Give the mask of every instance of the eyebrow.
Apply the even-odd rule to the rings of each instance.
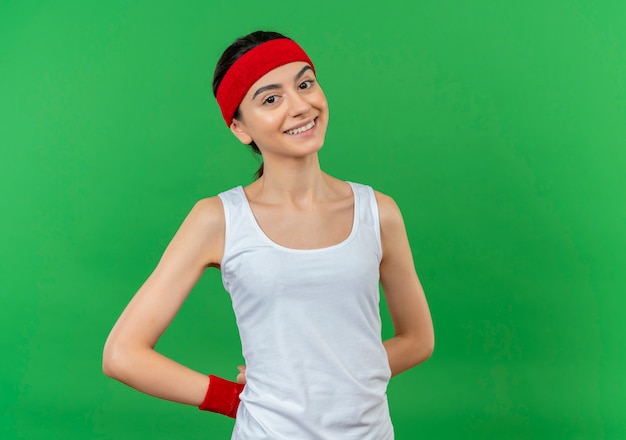
[[[279,84],[268,84],[270,85],[263,86],[256,90],[252,97],[252,101],[253,100],[260,94],[268,90],[276,89],[281,87],[281,85]],[[295,75],[294,80],[295,81],[296,81],[301,77],[302,77],[307,70],[313,70],[310,65],[306,65]]]

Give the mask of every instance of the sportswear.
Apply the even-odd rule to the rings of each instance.
[[[387,356],[381,338],[379,267],[382,256],[378,208],[373,190],[368,186],[349,182],[354,196],[354,213],[351,234],[340,243],[320,249],[292,249],[273,242],[259,226],[241,186],[219,194],[224,207],[226,226],[224,255],[221,264],[223,285],[230,294],[239,330],[246,367],[246,385],[241,395],[232,440],[391,440],[394,436],[385,392],[391,375]]]

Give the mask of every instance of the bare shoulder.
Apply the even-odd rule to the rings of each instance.
[[[186,243],[187,249],[193,249],[201,255],[206,265],[213,266],[219,266],[223,253],[225,229],[225,218],[223,206],[220,198],[216,196],[199,200],[194,204],[177,233],[178,238],[181,243]]]
[[[403,227],[404,224],[400,208],[392,197],[378,191],[374,190],[374,192],[378,207],[381,226],[383,230],[388,228]]]
[[[217,196],[197,200],[186,218],[195,225],[204,229],[207,228],[213,229],[214,228],[223,229],[225,223],[225,219],[223,205],[221,199]]]

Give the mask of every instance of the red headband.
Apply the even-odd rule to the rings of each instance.
[[[251,86],[259,79],[267,73],[276,68],[292,62],[302,61],[307,63],[315,70],[312,62],[302,48],[295,42],[288,38],[280,38],[263,43],[243,54],[229,69],[224,76],[217,90],[216,98],[227,126],[231,125],[234,114]]]

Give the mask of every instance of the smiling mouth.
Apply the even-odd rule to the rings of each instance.
[[[303,126],[296,129],[286,131],[285,133],[289,134],[290,135],[296,135],[307,131],[315,127],[316,123],[316,119],[314,119],[314,120],[307,124]]]

